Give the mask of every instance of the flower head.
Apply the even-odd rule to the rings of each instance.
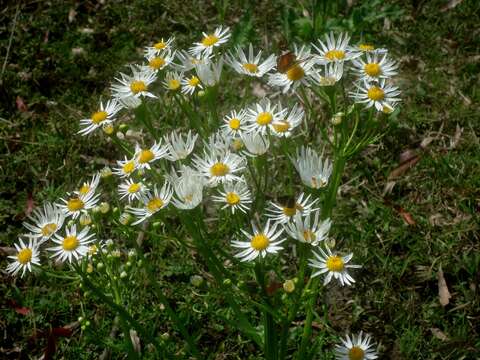
[[[219,191],[219,195],[212,197],[213,201],[223,204],[222,209],[229,208],[233,215],[237,209],[238,210],[245,213],[249,210],[249,206],[252,201],[251,193],[245,181],[244,180],[236,182],[227,182],[223,184],[224,191]]]
[[[323,159],[323,154],[320,155],[315,151],[309,147],[302,146],[297,152],[295,159],[291,159],[296,169],[299,173],[303,183],[310,188],[318,189],[326,186],[333,169],[331,162],[327,158]]]
[[[365,80],[361,83],[356,85],[357,91],[349,93],[356,103],[362,103],[366,104],[366,108],[375,107],[377,111],[388,113],[392,112],[396,103],[400,101],[399,94],[400,96],[400,90],[394,86],[386,83],[385,79],[381,79],[377,82],[369,82]]]
[[[229,181],[239,181],[240,179],[238,173],[242,171],[245,167],[245,159],[238,155],[228,152],[224,154],[213,151],[209,152],[205,152],[203,159],[195,155],[195,165],[198,172],[204,176],[209,186],[214,186]]]
[[[132,175],[135,170],[136,170],[137,166],[135,159],[136,158],[130,159],[124,156],[124,160],[121,160],[117,161],[118,168],[114,168],[113,173],[121,177],[128,177]]]
[[[361,80],[374,81],[381,79],[386,79],[391,77],[397,74],[396,70],[398,66],[395,61],[390,59],[387,52],[381,52],[375,51],[371,53],[365,53],[366,61],[360,57],[352,61],[355,68],[357,74]]]
[[[318,63],[323,64],[334,62],[342,62],[351,60],[361,55],[351,50],[351,49],[348,45],[350,38],[348,34],[344,33],[340,33],[336,39],[332,31],[329,34],[325,35],[325,42],[318,40],[319,45],[312,44],[318,53],[317,58]]]
[[[182,93],[186,94],[191,95],[196,91],[200,90],[198,89],[203,89],[203,85],[202,85],[200,80],[197,76],[193,75],[192,76],[188,78],[184,78],[181,83],[182,87]]]
[[[172,53],[170,50],[165,50],[167,51],[146,54],[147,65],[145,67],[145,71],[150,71],[157,72],[163,69],[171,64],[175,56],[175,52]]]
[[[376,343],[371,342],[371,337],[367,333],[365,336],[361,330],[360,333],[356,335],[348,336],[347,334],[345,339],[341,339],[342,345],[336,345],[336,360],[372,360],[378,358],[377,353],[372,347],[374,347]]]
[[[225,134],[232,137],[237,137],[246,130],[246,114],[245,110],[237,111],[234,110],[230,112],[230,114],[225,116],[223,120],[224,123],[221,127]]]
[[[194,46],[189,49],[190,54],[194,56],[206,55],[207,56],[212,54],[214,48],[219,46],[227,42],[231,35],[229,28],[220,26],[212,33],[207,34],[204,31],[202,41],[194,43]]]
[[[183,71],[182,73],[172,72],[170,71],[166,73],[165,79],[163,83],[164,88],[170,91],[175,92],[181,90],[182,83],[183,79]]]
[[[299,213],[295,215],[293,221],[286,224],[285,227],[286,232],[293,238],[301,242],[316,246],[322,241],[326,239],[331,226],[331,220],[327,219],[323,221],[319,221],[319,211],[315,211],[313,219],[311,213],[304,217]]]
[[[318,199],[312,200],[310,195],[305,196],[302,192],[298,198],[293,198],[292,201],[287,201],[281,205],[271,202],[269,204],[266,215],[270,220],[283,224],[293,221],[296,214],[297,215],[306,216],[310,214],[310,212],[317,210],[314,206],[316,205]]]
[[[272,134],[278,137],[289,137],[292,135],[292,131],[299,125],[300,125],[304,117],[304,110],[296,103],[293,108],[287,113],[286,112],[283,118],[276,121],[272,124]]]
[[[253,77],[262,77],[276,66],[276,58],[273,54],[268,57],[262,62],[260,61],[262,52],[261,49],[256,56],[254,53],[253,46],[250,42],[248,50],[248,59],[244,51],[241,47],[237,47],[236,54],[230,54],[226,61],[237,73]]]
[[[120,103],[116,99],[108,100],[105,105],[101,101],[98,110],[91,115],[90,118],[87,118],[80,120],[80,124],[83,128],[79,130],[78,134],[86,135],[94,131],[98,128],[110,124],[114,121],[115,116],[122,107]]]
[[[249,131],[254,131],[259,132],[264,135],[267,133],[267,130],[272,128],[274,123],[277,122],[283,118],[286,110],[281,109],[277,110],[277,105],[272,105],[268,98],[264,98],[258,103],[253,106],[247,110],[247,120],[248,124],[247,129]]]
[[[149,87],[156,79],[156,72],[148,68],[131,65],[130,68],[132,72],[132,75],[127,75],[120,72],[120,78],[115,79],[119,82],[111,86],[114,97],[120,100],[128,98],[132,98],[147,97],[156,98],[156,96],[149,92]]]
[[[121,199],[127,198],[128,202],[131,202],[135,200],[141,200],[144,198],[145,194],[148,190],[146,186],[144,185],[143,181],[135,181],[131,179],[127,179],[125,182],[119,185],[118,190]]]
[[[141,148],[137,142],[136,146],[134,158],[135,160],[136,168],[141,169],[150,169],[153,162],[157,160],[165,157],[168,153],[168,147],[162,146],[161,142],[156,142],[149,148]]]
[[[180,171],[181,175],[179,176],[174,172],[169,175],[168,180],[173,184],[176,196],[171,200],[174,206],[180,209],[186,210],[195,208],[202,202],[203,198],[204,178],[197,172],[191,168],[184,166]]]
[[[312,80],[316,85],[321,86],[333,86],[342,78],[343,74],[344,66],[342,62],[333,62],[331,63],[326,63],[312,75]]]
[[[61,209],[56,204],[44,203],[43,207],[34,209],[32,213],[27,218],[33,223],[25,222],[23,224],[30,232],[29,237],[40,239],[42,242],[47,240],[59,230],[60,230],[63,225],[65,219],[65,215]]]
[[[40,265],[38,245],[34,241],[34,239],[30,236],[28,243],[25,243],[22,238],[19,238],[19,243],[14,244],[16,251],[15,255],[8,256],[9,259],[14,260],[7,266],[6,271],[14,276],[21,272],[21,277],[23,277],[28,269],[30,273],[32,270],[32,265]]]
[[[193,150],[196,141],[199,135],[195,135],[190,131],[186,134],[181,134],[176,131],[172,131],[169,135],[165,135],[164,138],[168,152],[165,157],[166,158],[171,161],[174,161],[186,159]]]
[[[83,213],[85,213],[89,210],[96,206],[100,195],[93,192],[88,192],[84,194],[75,192],[73,193],[67,194],[67,199],[59,199],[64,203],[56,205],[64,212],[65,216],[72,216],[73,219],[75,219]]]
[[[352,285],[355,281],[348,273],[347,269],[352,268],[361,268],[361,266],[348,264],[354,254],[350,254],[342,257],[335,253],[332,253],[328,247],[326,247],[324,252],[322,248],[318,248],[318,252],[316,251],[313,252],[314,258],[309,260],[309,266],[315,269],[320,269],[312,273],[312,277],[327,273],[324,281],[324,285],[328,284],[332,278],[338,279],[342,286],[347,285]]]
[[[254,157],[265,154],[268,150],[270,145],[270,142],[268,138],[260,133],[254,132],[248,132],[250,133],[245,133],[241,135],[241,139],[244,145],[247,150],[244,154],[251,157]]]
[[[142,222],[162,209],[166,207],[169,203],[172,197],[173,191],[171,186],[167,181],[159,191],[155,186],[153,192],[147,192],[142,198],[143,206],[140,208],[135,208],[131,207],[127,210],[134,215],[139,219],[132,224],[133,226]]]
[[[51,256],[57,258],[63,263],[67,260],[71,264],[72,259],[79,260],[88,254],[89,248],[89,244],[93,242],[95,234],[93,233],[89,234],[90,227],[86,226],[79,232],[77,232],[76,225],[74,225],[69,228],[67,227],[65,236],[61,236],[57,233],[52,241],[58,245],[50,248],[46,249],[55,253]]]
[[[148,56],[154,55],[159,55],[165,52],[166,51],[171,51],[172,49],[172,45],[175,39],[174,37],[169,37],[166,41],[162,38],[151,46],[146,48],[145,51],[145,55]]]

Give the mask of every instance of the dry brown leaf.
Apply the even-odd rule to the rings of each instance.
[[[259,83],[255,83],[253,86],[252,91],[253,95],[254,95],[260,98],[264,98],[266,95],[266,91],[264,87]]]
[[[448,338],[440,329],[436,328],[430,328],[431,331],[434,336],[439,339],[443,341],[447,341],[448,339]]]
[[[387,181],[385,185],[384,190],[382,195],[383,197],[388,194],[392,192],[393,189],[396,184],[396,182],[394,181]]]
[[[428,136],[424,138],[420,144],[420,146],[423,150],[424,149],[436,138],[429,136]]]
[[[130,334],[130,338],[132,342],[133,347],[135,351],[135,352],[140,353],[141,351],[141,347],[140,340],[138,336],[136,331],[132,329],[130,329],[129,334]]]
[[[440,267],[437,274],[438,280],[438,282],[439,300],[442,306],[446,306],[449,302],[451,297],[451,295],[449,291],[445,280],[443,271],[441,267]]]
[[[18,96],[17,95],[16,102],[16,106],[17,108],[20,112],[24,112],[28,111],[27,105],[25,103],[22,97]]]
[[[460,141],[462,133],[463,133],[463,128],[459,127],[459,125],[457,124],[455,133],[453,139],[450,140],[450,148],[448,149],[455,149],[458,145]]]
[[[403,208],[399,206],[396,209],[399,213],[402,218],[406,223],[408,225],[412,226],[416,225],[416,221],[414,219],[412,215]]]
[[[402,175],[409,169],[415,165],[420,159],[420,155],[417,155],[400,164],[398,167],[391,171],[391,172],[388,176],[388,180],[391,180],[398,177]]]

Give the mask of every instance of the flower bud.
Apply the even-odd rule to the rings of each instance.
[[[109,212],[110,208],[110,206],[108,202],[102,202],[99,207],[100,212],[103,214],[105,214]]]
[[[228,278],[224,280],[223,283],[225,285],[230,286],[232,283],[231,279]]]
[[[335,114],[334,114],[331,120],[331,123],[336,126],[337,125],[341,124],[344,114],[343,112],[339,112]]]
[[[292,293],[295,289],[295,282],[292,280],[286,280],[283,284],[283,288],[286,293]]]
[[[200,287],[201,286],[203,282],[203,278],[201,276],[197,275],[193,275],[192,277],[191,275],[190,282],[191,284],[196,287]]]
[[[102,127],[102,128],[104,132],[108,135],[110,135],[114,132],[114,128],[112,124],[107,124]]]
[[[123,279],[127,277],[128,275],[126,271],[122,271],[120,275],[120,278]]]
[[[85,213],[83,213],[80,217],[79,221],[82,226],[87,226],[91,224],[92,222],[92,220],[89,214]]]
[[[116,133],[117,138],[121,140],[124,140],[125,138],[125,136],[123,132],[119,131]]]
[[[111,176],[112,175],[112,171],[110,167],[106,166],[104,168],[100,170],[100,174],[102,178],[107,178]]]

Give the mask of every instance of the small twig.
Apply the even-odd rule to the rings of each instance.
[[[20,2],[18,2],[15,15],[14,17],[11,31],[7,48],[5,59],[2,68],[0,76],[0,80],[2,80],[3,76],[7,63],[12,42],[14,33],[16,26],[17,18],[20,11]]]

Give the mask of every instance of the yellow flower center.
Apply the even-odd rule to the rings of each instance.
[[[345,52],[341,50],[338,50],[334,49],[325,53],[325,57],[331,61],[343,60],[345,57]]]
[[[128,188],[128,192],[131,193],[135,193],[139,191],[141,187],[142,186],[138,183],[132,183]]]
[[[327,269],[333,272],[341,272],[344,268],[344,263],[342,258],[334,255],[329,257],[326,262]]]
[[[107,119],[108,113],[104,111],[97,111],[99,112],[95,112],[91,117],[91,122],[97,125]]]
[[[49,223],[49,224],[44,225],[41,230],[42,235],[46,237],[48,237],[52,235],[57,229],[57,224],[53,223]]]
[[[290,127],[290,124],[286,121],[281,121],[277,122],[272,125],[275,131],[281,133],[283,133],[288,131]]]
[[[315,233],[314,233],[309,229],[303,231],[303,237],[305,241],[305,242],[310,243],[314,241],[315,241],[316,237]]]
[[[241,139],[234,139],[232,143],[232,146],[235,151],[237,151],[243,148],[243,144],[244,145]]]
[[[256,64],[252,63],[246,63],[242,65],[245,70],[250,73],[254,74],[258,72],[258,66]]]
[[[158,50],[162,50],[166,48],[167,44],[163,41],[161,41],[154,44],[154,48]]]
[[[229,122],[229,127],[233,130],[238,130],[240,127],[241,123],[239,119],[237,118],[232,118]]]
[[[25,265],[31,261],[32,257],[32,250],[28,248],[23,248],[25,249],[20,250],[17,255],[17,259],[20,264]]]
[[[153,69],[157,70],[161,68],[165,65],[166,62],[164,58],[160,57],[154,57],[156,58],[152,58],[149,62],[149,66]]]
[[[273,118],[272,114],[268,112],[261,112],[257,117],[256,121],[258,125],[264,126],[269,124],[272,122]]]
[[[154,159],[154,154],[151,150],[147,149],[148,150],[142,150],[138,158],[138,162],[142,164],[147,163]]]
[[[373,45],[367,44],[360,44],[359,47],[359,49],[366,52],[371,51],[373,51],[375,49]]]
[[[188,80],[188,84],[193,87],[195,87],[199,85],[200,81],[198,77],[194,76],[193,76]]]
[[[111,124],[107,124],[105,127],[105,124],[102,128],[102,129],[107,135],[111,135],[113,133],[114,129],[113,125]]]
[[[373,77],[378,77],[382,73],[380,65],[376,63],[367,63],[369,64],[365,64],[364,69],[365,73],[370,76]]]
[[[373,100],[374,101],[378,101],[383,100],[385,95],[383,90],[379,87],[377,86],[371,86],[373,87],[369,88],[367,95],[369,99]]]
[[[228,174],[230,170],[228,166],[225,164],[220,162],[217,162],[210,168],[210,172],[212,176],[219,177],[224,176]]]
[[[70,236],[68,236],[63,239],[63,249],[67,251],[71,251],[75,250],[79,246],[79,242],[76,236],[72,235]]]
[[[233,192],[230,192],[226,194],[226,202],[230,205],[235,205],[239,203],[240,202],[240,198],[239,195]]]
[[[303,69],[299,64],[292,66],[286,73],[287,78],[292,81],[296,81],[301,80],[304,76],[305,74]]]
[[[68,200],[67,205],[68,210],[72,212],[78,211],[84,208],[84,203],[81,199],[77,198],[72,198]]]
[[[251,242],[251,247],[256,250],[259,251],[264,250],[268,247],[270,242],[267,236],[262,233],[259,233],[252,237]]]
[[[349,360],[363,360],[364,358],[364,350],[357,346],[353,346],[349,351],[348,356]]]
[[[84,184],[80,187],[79,192],[81,194],[86,194],[90,191],[90,187],[89,185],[85,183],[86,184]]]
[[[152,213],[156,212],[157,211],[163,207],[164,203],[162,199],[155,197],[148,202],[146,206],[148,210]]]
[[[295,215],[296,213],[296,208],[294,207],[283,207],[283,212],[286,216],[291,217]]]
[[[143,81],[137,80],[131,81],[130,88],[133,94],[137,94],[139,93],[147,90],[147,86]]]
[[[125,174],[130,174],[135,168],[135,163],[132,161],[130,161],[123,165],[122,169]]]
[[[181,84],[179,80],[175,79],[170,79],[168,82],[168,88],[173,91],[178,90],[180,88]]]
[[[216,36],[212,34],[203,38],[202,43],[205,47],[210,47],[217,43],[219,40],[220,39]]]

